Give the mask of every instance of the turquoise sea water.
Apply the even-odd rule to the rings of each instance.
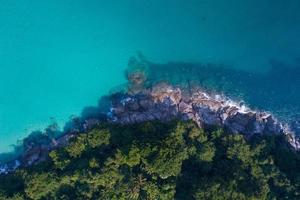
[[[28,0],[0,0],[0,152],[6,152],[12,150],[11,146],[34,130],[46,127],[50,123],[55,121],[62,125],[72,115],[79,115],[83,107],[90,105],[96,105],[99,97],[107,92],[113,87],[124,83],[123,71],[126,67],[129,57],[140,51],[151,61],[161,63],[171,61],[200,62],[210,62],[223,63],[237,69],[253,72],[259,74],[267,72],[270,68],[269,60],[278,60],[299,69],[300,47],[300,1],[296,0],[153,0],[54,0],[50,1]],[[272,83],[274,88],[278,88],[282,83],[291,78],[283,72],[280,81]],[[300,103],[292,101],[295,105],[289,105],[289,112],[294,111],[290,107],[297,107]],[[259,86],[249,92],[260,91]],[[261,101],[253,101],[254,107],[260,107],[254,103]],[[278,92],[274,96],[279,96],[284,93]],[[293,79],[300,80],[300,76]]]

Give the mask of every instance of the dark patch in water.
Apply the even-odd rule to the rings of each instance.
[[[238,70],[231,67],[215,64],[191,63],[175,62],[164,64],[149,64],[149,77],[151,81],[156,81],[166,80],[173,84],[185,85],[192,84],[196,84],[219,93],[223,93],[230,97],[244,101],[252,107],[262,110],[270,111],[283,121],[291,121],[296,120],[300,113],[300,65],[291,66],[284,63],[272,60],[270,63],[272,67],[267,73],[257,73]]]

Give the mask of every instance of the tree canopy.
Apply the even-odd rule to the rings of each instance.
[[[300,158],[299,154],[290,149],[282,136],[257,136],[247,140],[241,135],[228,133],[222,129],[212,128],[208,130],[199,129],[193,122],[172,121],[167,124],[155,121],[126,126],[107,124],[102,124],[88,132],[77,135],[68,146],[50,152],[48,160],[37,165],[19,169],[13,173],[0,176],[0,199],[16,200],[27,199],[59,199],[70,200],[83,199],[136,200],[142,199],[153,200],[166,200],[170,199],[189,200],[214,199],[212,200],[235,199],[239,200],[246,199],[300,199]]]

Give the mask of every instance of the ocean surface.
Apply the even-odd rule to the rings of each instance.
[[[290,120],[297,120],[300,115],[300,49],[300,0],[145,0],[53,0],[49,1],[31,0],[0,0],[0,153],[11,151],[15,145],[32,131],[45,128],[50,123],[57,122],[61,127],[72,116],[79,115],[85,106],[96,105],[100,96],[106,94],[113,88],[125,82],[124,72],[130,57],[140,51],[151,61],[157,63],[178,62],[199,63],[206,62],[223,64],[229,67],[227,74],[235,69],[233,79],[254,87],[243,87],[244,95],[251,94],[248,102],[253,108],[266,109],[277,114],[280,119],[285,117],[281,113],[289,113]],[[243,80],[238,77],[245,77],[245,73],[258,78]],[[239,86],[232,84],[232,89]],[[268,87],[262,87],[267,83]]]

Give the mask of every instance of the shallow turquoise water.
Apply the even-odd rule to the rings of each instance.
[[[276,59],[299,67],[295,59],[300,57],[300,1],[296,0],[184,0],[88,0],[54,0],[50,1],[26,0],[18,0],[14,1],[0,0],[0,152],[8,151],[12,149],[10,145],[25,137],[30,131],[44,127],[54,120],[62,124],[72,115],[79,115],[84,106],[97,104],[98,98],[109,91],[109,89],[124,82],[123,71],[126,67],[128,58],[140,50],[151,60],[155,62],[180,61],[195,62],[219,62],[227,64],[239,69],[261,73],[267,71],[270,67],[269,63],[270,59]],[[290,79],[283,74],[283,79]]]

